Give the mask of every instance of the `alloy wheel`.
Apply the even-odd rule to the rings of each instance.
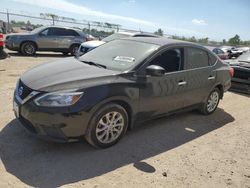
[[[207,104],[207,111],[209,112],[213,112],[216,108],[218,104],[219,100],[219,93],[216,91],[215,91],[211,93],[208,99]]]
[[[114,111],[107,113],[101,117],[96,128],[96,138],[97,138],[99,142],[107,144],[108,143],[110,143],[116,140],[121,134],[124,128],[125,124],[124,118],[121,113]]]

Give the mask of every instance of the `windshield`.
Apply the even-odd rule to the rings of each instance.
[[[80,61],[91,62],[97,63],[97,64],[105,66],[107,69],[124,71],[127,70],[141,62],[152,53],[160,47],[157,45],[141,42],[126,40],[114,40],[90,51],[79,58]]]
[[[119,39],[129,37],[133,35],[122,33],[116,33],[114,34],[113,34],[103,39],[102,40],[102,41],[107,42],[117,39]]]
[[[31,31],[30,33],[33,34],[37,33],[44,29],[46,27],[41,27],[37,28]]]

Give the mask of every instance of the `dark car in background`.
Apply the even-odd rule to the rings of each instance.
[[[223,93],[228,90],[231,84],[231,70],[228,64],[224,63],[216,56],[204,47],[191,43],[162,38],[150,37],[131,37],[126,39],[120,39],[108,42],[76,59],[72,57],[58,60],[52,63],[46,63],[29,70],[22,75],[16,86],[13,103],[15,115],[30,132],[42,138],[63,142],[75,141],[84,136],[89,143],[96,147],[106,148],[117,143],[126,132],[128,128],[132,129],[136,125],[144,121],[187,110],[198,109],[204,114],[211,114],[216,110],[219,100],[223,98]]]
[[[230,66],[234,69],[234,75],[232,79],[232,85],[231,90],[237,91],[245,93],[250,94],[250,51],[248,51],[240,56],[235,60],[229,62]]]
[[[74,56],[81,43],[87,40],[87,36],[80,30],[72,28],[63,27],[55,26],[50,26],[48,27],[41,27],[34,30],[29,33],[10,34],[6,36],[5,45],[9,50],[17,51],[25,55],[34,55],[38,51],[45,51],[62,52],[65,56],[69,53]]]

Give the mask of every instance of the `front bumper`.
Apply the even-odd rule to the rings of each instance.
[[[5,40],[5,47],[10,50],[16,51],[19,50],[19,44],[18,44],[13,40]]]
[[[232,85],[230,89],[231,91],[242,92],[240,93],[250,94],[250,79],[249,81],[245,80],[237,79],[232,79]]]
[[[88,113],[83,110],[75,111],[75,109],[70,107],[64,108],[60,108],[40,107],[36,105],[32,100],[40,95],[34,96],[25,101],[25,100],[20,101],[20,99],[15,91],[13,105],[14,109],[16,118],[20,121],[24,128],[33,135],[37,136],[39,138],[59,142],[72,142],[77,141],[82,138],[85,133],[90,117],[89,113]]]

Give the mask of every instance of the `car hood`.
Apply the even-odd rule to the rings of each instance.
[[[81,46],[88,47],[88,48],[92,48],[97,47],[105,43],[104,41],[100,41],[94,40],[92,41],[88,41],[81,44]]]
[[[72,57],[62,59],[52,62],[45,63],[37,66],[31,69],[26,72],[21,76],[21,80],[25,85],[34,90],[50,92],[62,90],[76,90],[84,88],[93,85],[101,84],[110,82],[111,80],[115,79],[117,74],[122,72],[118,71],[109,70],[90,65],[84,63],[79,61]]]
[[[32,34],[28,33],[13,33],[11,34],[6,35],[8,36],[30,36]]]

